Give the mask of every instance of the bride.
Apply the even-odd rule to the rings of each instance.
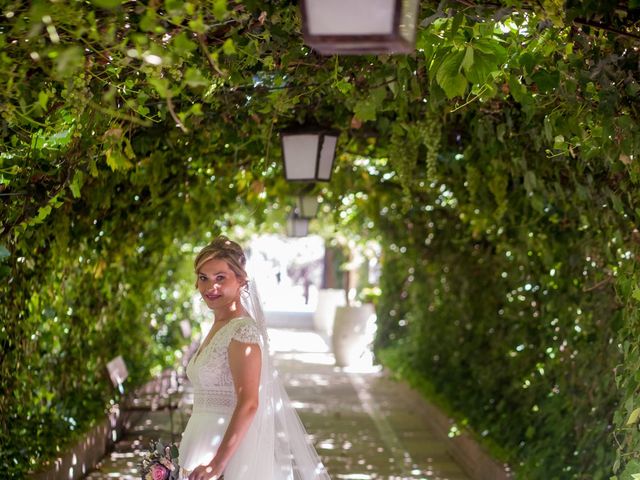
[[[309,480],[314,479],[331,480],[327,472],[307,438],[304,428],[271,364],[265,319],[253,282],[249,282],[245,269],[246,259],[241,246],[221,235],[200,251],[194,262],[198,289],[207,305],[214,312],[215,322],[187,367],[187,375],[194,388],[194,407],[179,446],[179,462],[184,478],[191,480]]]

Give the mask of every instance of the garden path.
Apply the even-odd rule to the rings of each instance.
[[[280,322],[274,322],[279,326],[269,330],[277,367],[287,386],[287,390],[333,479],[391,479],[467,480],[467,476],[447,452],[447,447],[429,428],[420,405],[421,400],[418,395],[381,372],[371,371],[345,371],[334,366],[333,358],[325,338],[312,330],[287,328]],[[92,480],[99,480],[111,478],[139,479],[137,468],[141,453],[151,439],[169,439],[169,412],[145,413],[110,454],[86,478]],[[188,385],[183,395],[181,408],[174,414],[175,428],[179,433],[185,424],[192,404],[192,397]]]

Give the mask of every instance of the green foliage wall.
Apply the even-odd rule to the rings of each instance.
[[[378,346],[390,363],[399,348],[411,352],[392,366],[429,384],[474,430],[501,447],[527,478],[604,478],[611,470],[623,479],[640,472],[638,302],[640,298],[636,268],[640,129],[638,125],[638,6],[632,2],[612,9],[607,2],[422,2],[416,52],[407,56],[320,57],[302,44],[298,8],[290,2],[162,1],[148,5],[110,0],[87,2],[4,2],[0,24],[0,136],[0,311],[1,459],[6,471],[19,473],[44,459],[101,413],[112,395],[99,366],[120,352],[141,352],[130,360],[141,380],[151,366],[170,361],[183,304],[166,293],[182,284],[180,245],[240,221],[264,230],[279,230],[294,188],[282,181],[277,131],[309,121],[341,129],[340,156],[331,185],[318,188],[340,227],[382,240],[386,246]],[[84,392],[70,404],[68,392]]]
[[[472,425],[475,432],[508,450],[506,458],[510,458],[521,478],[608,478],[615,454],[611,436],[611,419],[616,407],[617,394],[612,372],[623,359],[616,343],[621,316],[611,288],[584,293],[582,250],[558,252],[557,265],[562,264],[551,278],[543,265],[536,265],[517,242],[498,254],[490,245],[471,242],[452,251],[447,245],[424,247],[409,246],[404,254],[387,250],[384,256],[395,276],[401,288],[384,290],[389,307],[379,309],[380,319],[387,330],[393,329],[397,340],[379,354],[384,361],[419,386],[426,380],[429,386],[427,393],[439,401],[445,397],[445,406],[457,414],[459,425]],[[435,235],[447,234],[436,230]]]
[[[183,343],[178,322],[188,317],[188,295],[192,290],[191,275],[186,282],[184,272],[179,271],[188,261],[172,243],[171,229],[154,212],[151,217],[123,202],[117,208],[118,196],[133,197],[144,192],[108,173],[94,190],[86,193],[94,201],[67,203],[52,211],[39,226],[25,231],[8,250],[2,264],[1,344],[0,457],[5,472],[16,479],[50,458],[103,417],[110,400],[118,397],[106,374],[106,363],[119,354],[124,357],[131,375],[125,386],[127,392],[150,377],[152,370],[175,363],[175,352]]]

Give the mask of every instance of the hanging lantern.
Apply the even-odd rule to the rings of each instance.
[[[304,237],[308,235],[310,219],[301,217],[294,212],[287,220],[287,235],[290,237]]]
[[[302,25],[305,43],[323,55],[342,54],[373,54],[410,53],[415,50],[415,38],[419,4],[419,0],[301,0]]]
[[[284,160],[285,177],[289,181],[329,181],[331,177],[339,132],[321,129],[304,128],[306,129],[285,130],[280,133]]]
[[[297,212],[300,217],[308,219],[312,219],[316,217],[319,207],[318,196],[314,195],[301,195],[297,197]]]

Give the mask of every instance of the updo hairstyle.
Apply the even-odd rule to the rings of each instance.
[[[224,260],[229,266],[241,283],[246,287],[248,280],[248,275],[245,269],[246,263],[246,258],[242,248],[239,244],[222,235],[212,240],[208,245],[202,248],[196,257],[194,263],[194,270],[197,275],[201,266],[208,261],[212,259],[217,259]],[[196,289],[198,284],[196,279]]]

